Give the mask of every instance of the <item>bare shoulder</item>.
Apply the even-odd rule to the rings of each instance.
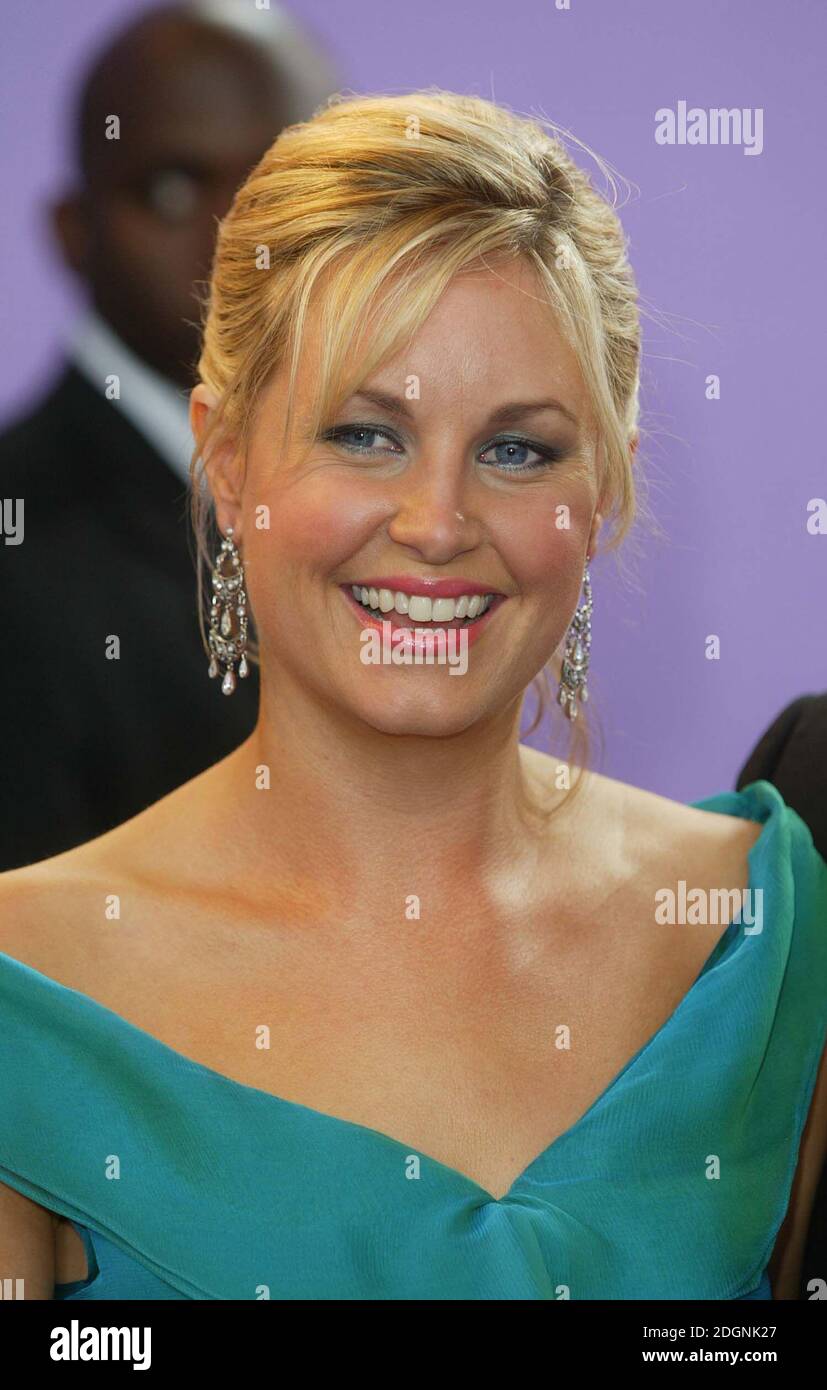
[[[129,921],[132,947],[139,948],[138,927],[145,936],[152,928],[155,909],[164,896],[164,888],[175,884],[174,866],[176,853],[182,866],[188,863],[186,832],[194,827],[192,809],[199,801],[190,782],[121,825],[77,847],[26,866],[0,873],[0,951],[48,975],[89,993],[97,978],[103,979],[115,940],[117,960],[122,964],[124,932],[114,933],[113,923]]]
[[[765,827],[760,822],[683,803],[612,779],[602,778],[605,796],[619,806],[632,833],[657,857],[663,856],[664,862],[671,858],[677,871],[684,865],[706,863],[713,873],[728,870],[737,871],[744,867],[745,856],[760,837]]]
[[[589,770],[583,774],[584,786],[573,803],[573,823],[581,836],[589,836],[593,844],[601,844],[605,859],[614,856],[639,872],[651,871],[681,878],[701,873],[712,881],[748,880],[748,854],[765,828],[759,822],[682,803]],[[539,780],[552,786],[557,763],[545,754],[525,749],[527,764]]]
[[[100,900],[104,887],[103,866],[97,865],[85,845],[53,857],[0,874],[0,952],[55,978],[62,979],[75,951],[81,944],[87,959],[94,934],[89,931],[95,915],[91,905]]]

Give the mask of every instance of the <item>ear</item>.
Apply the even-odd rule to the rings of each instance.
[[[601,494],[593,518],[586,552],[589,557],[594,557],[600,532],[605,518],[603,509],[605,505],[605,495]],[[636,431],[629,443],[630,455],[630,465],[633,461],[639,442],[639,432]]]
[[[58,247],[62,259],[67,268],[84,280],[89,276],[90,238],[88,220],[86,213],[86,201],[79,192],[66,192],[57,200],[45,206],[45,214],[51,234]]]
[[[241,497],[243,473],[236,441],[232,438],[226,438],[216,444],[207,443],[207,453],[202,455],[208,484],[215,506],[217,523],[223,535],[231,526],[237,544],[240,540]],[[200,445],[212,423],[219,399],[206,384],[199,382],[191,391],[189,409],[190,425],[194,438]]]
[[[599,534],[603,524],[604,518],[602,513],[599,509],[595,511],[592,521],[586,551],[586,555],[591,559],[595,556]]]

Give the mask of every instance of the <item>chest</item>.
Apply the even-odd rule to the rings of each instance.
[[[234,935],[234,950],[198,959],[169,950],[165,971],[154,971],[154,990],[136,993],[123,973],[110,977],[103,1003],[178,1053],[241,1084],[389,1135],[465,1175],[498,1197],[540,1152],[579,1120],[630,1059],[666,1021],[689,988],[722,930],[718,924],[688,936],[685,928],[633,927],[627,918],[603,917],[598,927],[572,921],[556,929],[529,921],[501,936],[483,929],[450,939],[445,929],[406,938],[403,948],[384,937],[318,939],[313,948]]]
[[[637,1051],[662,1027],[694,982],[722,927],[651,930],[651,918],[619,903],[612,913],[573,915],[557,927],[529,918],[503,936],[481,927],[449,934],[444,923],[405,938],[403,948],[371,934],[296,946],[288,936],[263,946],[260,934],[205,932],[211,949],[193,954],[188,934],[161,930],[135,944],[125,966],[123,943],[100,942],[94,980],[79,974],[66,980],[168,1047],[235,1082],[380,1132],[466,1176],[495,1197],[501,1197],[536,1157],[579,1121]],[[64,1219],[56,1227],[56,1281],[67,1282],[85,1277],[87,1262],[81,1238]]]

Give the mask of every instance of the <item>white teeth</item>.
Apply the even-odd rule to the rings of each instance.
[[[415,622],[425,622],[431,620],[432,608],[432,600],[428,597],[417,595],[411,595],[409,598],[409,604],[408,615]]]
[[[402,615],[408,615],[414,623],[449,622],[455,619],[474,619],[482,615],[491,604],[494,595],[463,595],[457,599],[441,598],[432,599],[424,595],[409,595],[400,591],[394,592],[385,588],[379,589],[352,584],[351,589],[354,597],[365,606],[386,614],[393,610]]]

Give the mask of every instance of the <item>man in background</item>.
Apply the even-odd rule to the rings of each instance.
[[[0,497],[12,500],[22,541],[6,532],[0,553],[5,671],[0,686],[0,720],[4,733],[0,803],[0,871],[52,856],[118,825],[227,754],[251,732],[257,716],[258,679],[255,665],[229,699],[209,676],[198,625],[196,576],[186,477],[193,445],[188,418],[188,400],[199,352],[199,310],[196,294],[208,279],[216,230],[237,188],[283,127],[308,117],[338,86],[325,55],[275,3],[266,12],[226,0],[154,8],[115,36],[95,58],[82,85],[73,124],[77,166],[75,182],[51,208],[51,223],[65,263],[84,285],[89,305],[67,344],[66,360],[43,398],[0,436]],[[106,138],[113,115],[119,119],[119,139]]]

